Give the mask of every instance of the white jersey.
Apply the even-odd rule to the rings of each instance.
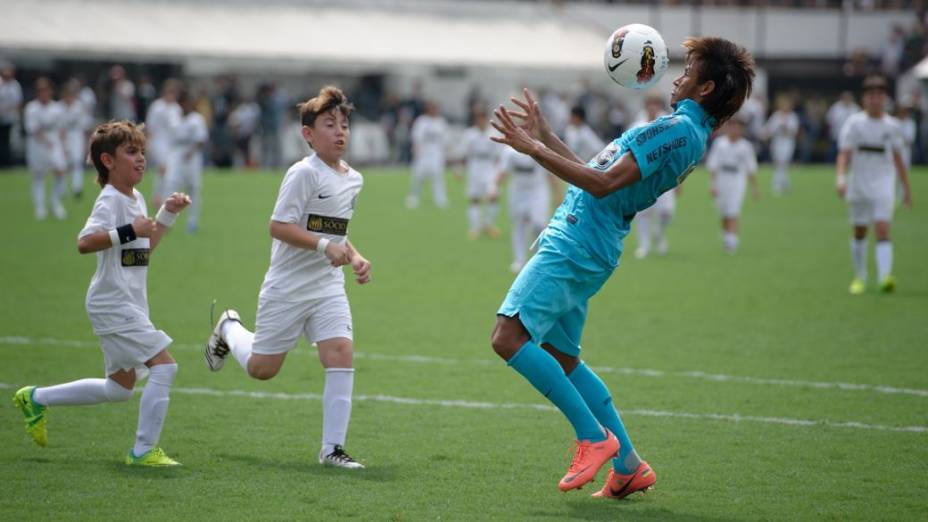
[[[447,124],[443,117],[424,114],[416,119],[411,130],[411,136],[414,149],[414,162],[417,166],[443,169],[445,164],[445,146],[444,142]]]
[[[60,103],[53,101],[44,104],[37,100],[33,100],[26,104],[24,112],[24,126],[27,136],[26,150],[28,163],[33,170],[44,170],[49,168],[64,169],[64,155],[61,124],[63,115],[63,109]]]
[[[580,126],[568,125],[565,132],[565,140],[566,144],[581,160],[585,162],[593,158],[604,148],[605,144],[595,132],[587,124],[581,124]]]
[[[757,165],[755,151],[752,144],[747,140],[742,138],[737,141],[732,142],[727,135],[722,135],[714,140],[707,157],[706,166],[708,170],[721,176],[736,176],[742,178],[757,171]]]
[[[539,226],[543,226],[550,217],[549,207],[551,198],[550,193],[549,173],[529,156],[507,147],[499,159],[498,168],[500,172],[506,171],[510,174],[510,184],[508,192],[509,213],[512,220],[527,218]]]
[[[181,116],[177,121],[176,125],[172,128],[170,151],[168,158],[168,169],[203,170],[203,154],[200,146],[208,141],[208,130],[205,120],[202,115],[194,110],[186,115]]]
[[[772,140],[783,140],[794,141],[799,131],[799,118],[794,112],[784,113],[781,111],[775,111],[769,118],[765,127],[766,133]]]
[[[162,97],[152,102],[148,110],[145,123],[148,136],[147,151],[153,164],[160,166],[165,166],[169,160],[172,148],[174,127],[178,124],[182,116],[182,108],[175,102],[166,102]]]
[[[150,251],[149,238],[138,238],[134,241],[121,245],[116,245],[96,253],[97,267],[86,296],[86,308],[95,333],[101,335],[151,326],[147,297],[147,274]],[[133,189],[133,197],[127,196],[108,184],[102,189],[94,204],[92,212],[78,236],[79,239],[97,232],[106,231],[132,223],[137,216],[147,216],[146,201],[139,191]]]
[[[83,164],[87,142],[86,132],[91,127],[91,121],[84,103],[78,99],[74,99],[71,104],[61,103],[62,111],[62,115],[61,124],[64,129],[65,148],[69,163],[74,164],[74,163]]]
[[[491,126],[484,130],[474,127],[470,127],[464,132],[461,143],[466,164],[467,192],[469,197],[483,197],[489,192],[495,178],[497,162],[502,146],[489,138],[495,134]]]
[[[863,111],[855,114],[848,118],[841,132],[838,150],[851,152],[851,165],[847,196],[848,201],[863,199],[892,197],[894,193],[896,171],[892,152],[901,153],[904,146],[902,133],[897,121],[887,114],[879,118],[871,118]]]
[[[853,103],[845,103],[841,101],[837,101],[831,106],[826,114],[826,120],[829,126],[830,137],[835,141],[839,141],[841,130],[845,123],[850,116],[860,111],[860,107]]]
[[[362,175],[346,165],[348,172],[344,174],[337,172],[323,162],[317,155],[313,154],[292,165],[284,177],[272,215],[272,220],[285,223],[294,223],[303,228],[339,244],[346,243],[348,225],[363,183]],[[344,275],[340,267],[333,267],[324,254],[291,245],[273,238],[270,265],[261,288],[260,298],[292,302],[298,302],[336,295],[344,293]]]

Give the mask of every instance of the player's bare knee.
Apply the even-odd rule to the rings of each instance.
[[[524,331],[513,324],[508,317],[505,321],[501,318],[494,329],[491,336],[491,344],[495,353],[505,360],[511,359],[515,354],[528,339]]]
[[[248,371],[249,376],[258,380],[268,380],[276,376],[279,371],[279,367],[274,367],[263,365],[255,365],[249,364]]]

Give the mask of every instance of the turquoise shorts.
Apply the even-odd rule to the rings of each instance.
[[[570,239],[553,233],[549,228],[540,239],[538,251],[523,268],[514,281],[497,313],[499,315],[518,318],[536,344],[547,343],[555,347],[558,351],[571,356],[579,356],[581,337],[587,314],[588,301],[607,281],[614,269],[597,263],[583,247]]]

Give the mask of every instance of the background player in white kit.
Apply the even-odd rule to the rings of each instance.
[[[169,78],[163,83],[161,96],[150,105],[147,112],[145,129],[148,136],[148,153],[149,163],[155,170],[155,176],[152,181],[154,206],[159,206],[162,196],[165,192],[164,184],[168,165],[173,153],[173,132],[182,115],[181,106],[177,103],[178,81]]]
[[[65,191],[65,176],[66,162],[63,139],[64,130],[62,126],[63,112],[61,104],[53,100],[53,84],[48,78],[40,77],[35,82],[37,98],[26,104],[24,111],[24,128],[27,135],[26,148],[27,165],[32,175],[32,195],[36,220],[43,220],[48,216],[45,197],[45,177],[50,171],[54,175],[51,197],[52,214],[59,220],[66,218],[66,211],[61,201]]]
[[[799,128],[799,118],[793,110],[791,99],[782,96],[778,101],[776,110],[767,121],[764,132],[770,143],[770,154],[774,164],[774,171],[772,179],[772,190],[775,195],[780,195],[791,190],[791,182],[789,176],[789,167],[793,157]]]
[[[584,108],[578,105],[572,108],[568,122],[565,131],[565,142],[570,149],[582,160],[587,161],[596,156],[605,146],[604,142],[586,122],[586,112]]]
[[[511,180],[508,191],[508,206],[511,225],[513,260],[510,268],[513,273],[518,273],[526,263],[531,242],[537,237],[546,226],[551,216],[549,204],[551,198],[550,191],[549,173],[529,156],[506,147],[499,158],[498,173],[493,191],[497,193],[508,176]]]
[[[747,182],[750,182],[755,199],[760,197],[756,179],[757,163],[754,147],[744,136],[745,122],[735,116],[723,125],[723,133],[714,140],[708,154],[706,164],[711,176],[710,193],[716,202],[721,218],[723,237],[723,248],[730,253],[735,253],[738,243],[738,223]]]
[[[206,122],[202,115],[194,110],[195,101],[188,90],[180,89],[177,95],[177,101],[182,110],[182,115],[172,129],[170,146],[164,185],[166,189],[165,194],[181,191],[188,193],[193,201],[187,219],[187,233],[195,233],[198,229],[198,223],[202,201],[202,177],[204,158],[204,148],[208,140],[209,134]]]
[[[149,218],[144,198],[134,187],[140,183],[145,171],[145,136],[141,129],[129,121],[104,123],[94,131],[91,141],[91,155],[102,190],[84,227],[78,235],[78,249],[82,254],[97,252],[97,267],[86,296],[86,308],[95,333],[100,338],[106,378],[85,379],[48,387],[26,386],[14,394],[14,404],[21,409],[26,419],[26,431],[40,447],[47,444],[46,417],[48,407],[62,405],[81,405],[129,401],[137,378],[137,368],[147,367],[150,374],[141,396],[135,445],[124,460],[127,465],[172,466],[179,464],[157,447],[169,403],[169,392],[177,371],[177,365],[167,349],[173,340],[151,323],[147,299],[147,274],[150,255],[176,218],[176,214],[190,203],[185,194],[171,194],[153,221]]]
[[[325,374],[322,448],[319,455],[320,464],[354,469],[363,467],[344,450],[351,409],[354,371],[352,363],[353,353],[352,317],[344,286],[344,276],[341,266],[350,264],[360,285],[370,282],[371,265],[347,239],[348,224],[363,184],[362,176],[342,160],[349,142],[349,117],[353,109],[342,91],[329,85],[299,108],[303,136],[315,152],[290,167],[282,183],[271,219],[270,233],[273,238],[270,265],[260,291],[254,334],[245,328],[236,310],[226,310],[220,317],[206,347],[206,363],[213,372],[221,370],[229,351],[251,377],[265,381],[275,376],[301,336],[316,344]]]
[[[70,177],[72,192],[77,200],[83,193],[84,173],[86,162],[87,133],[91,126],[92,121],[89,111],[85,104],[79,97],[81,86],[77,80],[73,79],[66,83],[62,91],[61,101],[62,113],[62,126],[64,130],[64,147],[68,173]]]
[[[474,125],[466,130],[462,138],[462,145],[465,161],[468,204],[468,237],[473,240],[482,232],[493,238],[499,237],[499,231],[495,225],[498,212],[498,195],[494,188],[496,169],[499,155],[502,149],[500,145],[489,139],[495,133],[489,125],[488,114],[481,108],[474,111]]]
[[[682,187],[678,187],[661,194],[653,205],[636,215],[635,222],[637,233],[638,246],[634,255],[638,259],[646,258],[655,244],[658,255],[663,255],[667,253],[669,246],[667,235],[667,228],[673,219],[676,207],[676,199],[682,192]],[[644,107],[631,127],[645,125],[666,114],[665,103],[663,95],[659,93],[652,93],[645,98]]]
[[[410,191],[406,199],[407,208],[413,209],[419,206],[423,183],[428,179],[432,185],[434,202],[437,207],[444,209],[448,206],[445,178],[446,159],[445,154],[445,139],[447,124],[440,112],[439,106],[434,101],[428,101],[425,107],[425,113],[416,118],[411,129],[411,136],[413,152],[412,173]]]
[[[888,88],[885,78],[872,76],[864,80],[862,100],[863,110],[848,118],[841,131],[836,169],[836,188],[839,196],[848,202],[852,229],[851,251],[855,274],[849,289],[851,295],[865,292],[867,277],[867,247],[866,236],[869,225],[873,224],[876,241],[875,249],[878,280],[882,291],[891,292],[896,288],[892,273],[893,252],[890,236],[890,228],[894,207],[895,179],[897,175],[903,186],[903,205],[911,208],[911,191],[902,153],[903,143],[902,133],[896,120],[884,112]],[[846,174],[849,162],[851,167],[850,178]]]

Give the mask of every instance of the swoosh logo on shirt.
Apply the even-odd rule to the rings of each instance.
[[[331,193],[330,195],[323,195],[321,194],[317,197],[320,199],[326,199],[330,197],[331,197]]]
[[[613,65],[607,67],[610,72],[613,72],[624,63],[627,61],[627,58],[620,61]]]

